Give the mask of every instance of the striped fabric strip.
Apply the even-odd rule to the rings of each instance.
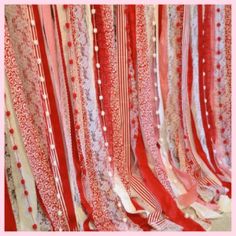
[[[131,176],[131,185],[136,192],[151,206],[155,209],[159,208],[159,204],[150,191],[146,188],[142,182],[138,180],[139,179],[134,176]]]
[[[120,106],[121,128],[123,141],[124,153],[124,158],[126,159],[125,164],[126,162],[126,168],[128,168],[128,162],[130,159],[130,139],[129,116],[129,105],[128,82],[128,69],[127,46],[127,38],[126,27],[125,6],[123,5],[118,5],[117,10],[117,36],[118,68],[118,72],[119,88],[120,98],[119,96]]]

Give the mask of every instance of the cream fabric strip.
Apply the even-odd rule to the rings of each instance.
[[[124,208],[125,208],[126,212],[133,214],[144,213],[147,217],[149,214],[149,212],[145,210],[136,210],[135,206],[133,204],[130,199],[129,195],[121,181],[117,173],[115,171],[114,176],[114,184],[113,189],[119,197],[121,201]]]

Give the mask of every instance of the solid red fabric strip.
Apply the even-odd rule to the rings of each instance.
[[[67,209],[68,213],[69,222],[68,222],[71,230],[77,229],[77,225],[74,208],[73,204],[71,191],[66,160],[66,156],[64,148],[64,143],[63,143],[61,130],[56,103],[54,95],[54,92],[50,74],[45,47],[40,18],[38,8],[39,7],[33,4],[33,10],[35,18],[36,26],[40,49],[44,71],[46,84],[49,100],[51,112],[51,120],[55,141],[57,153],[58,155],[60,175],[62,180],[63,190],[63,194]]]
[[[5,209],[4,207],[5,211],[4,210],[5,214],[5,231],[16,231],[17,229],[12,207],[10,200],[8,189],[6,181],[6,177],[4,178],[5,192]]]

